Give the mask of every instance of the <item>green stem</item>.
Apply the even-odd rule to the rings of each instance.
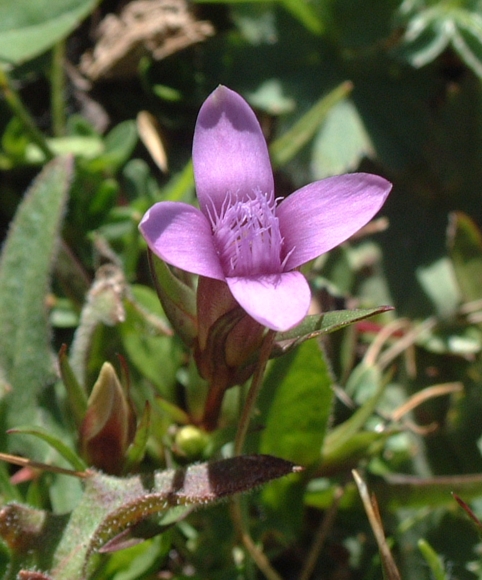
[[[245,528],[244,520],[242,515],[241,502],[240,496],[234,497],[230,507],[231,515],[234,526],[243,545],[260,570],[268,580],[282,580],[282,577],[274,569],[266,556],[256,545],[248,532]]]
[[[47,160],[53,159],[54,155],[47,143],[43,134],[37,127],[30,113],[24,106],[18,94],[13,88],[6,72],[0,66],[0,89],[9,107],[15,116],[20,120],[31,139],[41,150],[44,154]]]
[[[234,455],[240,455],[242,452],[251,417],[262,383],[264,373],[272,348],[275,336],[275,331],[269,331],[265,337],[262,345],[258,362],[251,383],[240,421],[239,422],[234,445]]]
[[[261,347],[259,359],[253,376],[236,435],[234,446],[234,455],[241,455],[248,430],[253,409],[262,385],[263,378],[266,367],[272,348],[275,337],[275,331],[268,331]],[[246,522],[242,514],[241,499],[239,496],[233,498],[231,505],[231,517],[236,531],[245,549],[258,567],[268,580],[282,580],[281,576],[273,569],[267,557],[256,545],[248,531]]]
[[[309,580],[312,576],[315,570],[316,564],[322,551],[324,545],[333,526],[338,510],[341,499],[344,493],[344,488],[335,488],[334,498],[331,505],[325,514],[315,535],[312,546],[308,554],[298,580]]]
[[[57,137],[64,136],[66,127],[65,104],[64,100],[65,92],[65,76],[64,71],[65,49],[65,40],[61,40],[55,44],[52,53],[51,78],[51,107],[53,134]]]

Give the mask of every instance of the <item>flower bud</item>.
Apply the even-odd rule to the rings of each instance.
[[[88,401],[87,410],[80,429],[81,450],[87,461],[92,465],[110,474],[118,474],[122,471],[125,455],[128,445],[132,442],[135,431],[135,415],[131,404],[111,364],[106,362],[103,366]]]
[[[175,449],[179,454],[184,456],[190,461],[202,458],[204,452],[210,441],[209,435],[204,431],[192,425],[186,425],[178,429],[175,438]]]
[[[195,344],[195,358],[201,376],[211,382],[215,379],[218,383],[222,376],[227,388],[245,381],[250,375],[256,353],[261,344],[265,328],[249,316],[239,305],[234,298],[225,282],[199,276],[197,295],[198,334]]]

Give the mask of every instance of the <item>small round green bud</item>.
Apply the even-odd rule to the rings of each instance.
[[[206,448],[210,442],[210,437],[206,432],[192,425],[188,425],[180,428],[177,432],[175,438],[175,450],[180,454],[191,460],[201,458]]]

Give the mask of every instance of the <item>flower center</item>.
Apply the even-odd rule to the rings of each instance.
[[[275,215],[275,201],[267,199],[266,195],[257,189],[249,199],[238,200],[236,195],[227,195],[226,199],[221,210],[220,215],[210,216],[216,246],[225,275],[229,277],[237,276],[249,277],[282,272],[282,266],[280,257],[283,240],[280,232],[278,220]]]

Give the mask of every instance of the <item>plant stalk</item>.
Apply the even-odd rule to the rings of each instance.
[[[249,426],[251,417],[259,392],[261,388],[264,374],[269,357],[271,353],[275,335],[275,331],[268,331],[264,339],[260,352],[259,360],[254,373],[240,420],[237,431],[234,446],[234,455],[240,455],[242,451]]]
[[[33,142],[38,146],[45,156],[47,160],[52,160],[55,156],[48,145],[44,136],[37,127],[30,113],[23,104],[18,94],[13,87],[5,70],[0,67],[0,89],[4,97],[7,104],[12,112],[20,121]]]
[[[56,43],[52,51],[51,78],[51,104],[52,126],[54,137],[61,137],[65,135],[66,131],[65,96],[65,77],[64,66],[66,45],[64,39]]]

